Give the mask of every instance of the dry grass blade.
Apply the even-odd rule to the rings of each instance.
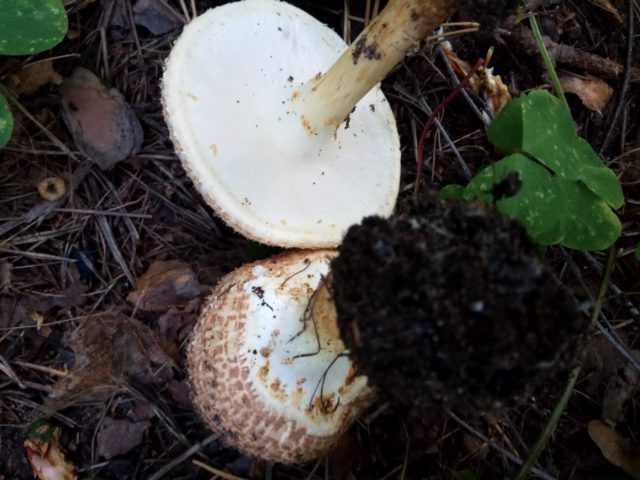
[[[225,480],[248,480],[231,474],[210,466],[204,463],[197,460],[192,460],[192,463],[217,476]]]

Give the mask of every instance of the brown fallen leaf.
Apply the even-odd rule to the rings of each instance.
[[[179,351],[176,345],[162,338],[147,326],[122,314],[114,314],[96,316],[85,321],[65,339],[75,354],[74,365],[69,375],[63,378],[54,385],[44,410],[56,411],[81,401],[103,401],[118,392],[125,391],[130,381],[146,385],[164,385],[173,378],[172,368],[179,359]]]
[[[598,420],[591,420],[588,425],[588,434],[600,449],[604,457],[614,465],[620,468],[636,480],[640,480],[640,447],[632,444],[629,440],[622,437],[617,431]]]
[[[31,95],[47,84],[59,85],[63,79],[55,70],[53,64],[53,60],[43,60],[25,66],[9,77],[9,84],[17,94]]]
[[[166,3],[159,0],[138,0],[133,7],[134,17],[135,23],[144,27],[150,31],[153,35],[162,35],[172,30],[185,23],[182,17]]]
[[[614,92],[612,88],[603,80],[593,76],[581,77],[566,74],[560,76],[560,81],[561,85],[566,92],[575,94],[579,97],[586,108],[601,114],[603,109],[607,106]]]
[[[163,337],[180,344],[190,335],[197,321],[198,313],[202,303],[201,297],[196,297],[188,302],[180,308],[172,306],[164,313],[158,317],[156,323],[158,331]]]
[[[174,306],[186,303],[200,294],[201,288],[195,274],[186,263],[176,260],[153,262],[145,273],[136,281],[136,289],[127,295],[127,300],[137,308],[144,311],[163,312]]]
[[[487,68],[483,66],[469,79],[469,87],[478,94],[482,94],[486,96],[488,105],[494,115],[497,115],[500,111],[512,98],[507,86],[503,82],[500,75],[493,75],[493,68]],[[468,62],[459,58],[449,42],[443,42],[442,45],[443,50],[450,62],[455,73],[461,78],[465,77],[473,66]],[[488,54],[488,58],[492,55],[492,50]]]
[[[137,153],[141,146],[143,138],[142,128],[136,115],[121,93],[113,88],[109,89],[91,72],[82,68],[76,68],[71,77],[65,79],[61,86],[63,118],[78,148],[90,157],[103,170],[109,169],[115,164]]]
[[[145,433],[150,426],[150,422],[146,420],[135,422],[124,419],[116,419],[106,416],[97,435],[96,444],[97,455],[102,458],[108,460],[116,456],[127,453],[141,444]]]
[[[34,474],[39,480],[76,480],[75,469],[74,465],[67,461],[61,447],[59,439],[60,435],[60,429],[45,423],[37,428],[34,436],[25,440],[25,446],[27,450],[27,455]]]
[[[184,407],[189,408],[193,408],[193,405],[191,401],[191,391],[188,385],[186,380],[181,380],[173,379],[167,384],[166,389],[173,400]]]
[[[615,17],[618,22],[623,23],[623,18],[617,9],[613,5],[609,0],[591,0],[591,2],[610,13]]]

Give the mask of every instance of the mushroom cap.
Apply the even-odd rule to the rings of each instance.
[[[269,0],[245,0],[224,5],[208,11],[187,25],[173,48],[165,68],[162,92],[165,115],[175,147],[186,170],[205,199],[226,223],[246,237],[270,245],[305,248],[331,247],[339,244],[348,227],[369,215],[390,216],[394,207],[400,180],[400,144],[392,112],[378,85],[360,101],[347,122],[335,132],[307,135],[291,102],[293,93],[306,81],[327,70],[348,47],[336,33],[306,13],[284,2]]]
[[[206,423],[230,445],[247,454],[272,461],[296,463],[312,460],[326,452],[372,400],[372,391],[367,385],[366,377],[356,375],[354,365],[344,353],[344,346],[339,337],[332,301],[322,303],[323,308],[317,308],[315,290],[328,272],[329,264],[336,252],[329,250],[314,251],[294,251],[241,267],[223,278],[209,299],[194,331],[188,350],[188,364],[195,404]]]

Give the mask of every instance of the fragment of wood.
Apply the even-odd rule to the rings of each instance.
[[[619,79],[624,71],[624,66],[617,62],[601,56],[587,52],[571,46],[554,42],[549,37],[543,36],[544,42],[555,65],[569,66],[575,69],[605,79]],[[529,55],[538,55],[539,53],[532,32],[527,28],[520,26],[510,33],[510,39],[514,42]],[[631,83],[640,83],[640,68],[631,67]]]

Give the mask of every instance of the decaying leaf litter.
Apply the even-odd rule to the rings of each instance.
[[[6,478],[33,478],[24,443],[33,421],[44,420],[56,427],[64,456],[83,478],[210,478],[192,459],[243,478],[458,478],[472,471],[476,478],[497,478],[515,473],[540,434],[565,385],[562,378],[538,390],[523,407],[498,415],[477,416],[463,410],[406,416],[389,404],[378,404],[342,439],[340,448],[316,464],[298,467],[263,464],[242,456],[213,439],[190,407],[181,352],[203,297],[223,274],[250,260],[270,254],[229,231],[204,204],[177,161],[165,127],[158,98],[163,61],[183,22],[219,2],[115,2],[67,2],[70,28],[65,40],[52,51],[30,58],[2,59],[0,71],[15,119],[15,135],[2,153],[0,184],[0,448],[0,473]],[[627,204],[621,212],[623,231],[602,302],[598,327],[586,351],[583,369],[565,414],[533,472],[544,478],[581,478],[619,474],[636,471],[629,457],[640,442],[637,411],[638,267],[632,251],[640,241],[638,226],[638,121],[636,112],[637,70],[630,68],[630,84],[623,90],[626,2],[573,2],[531,1],[561,74],[600,79],[615,90],[610,100],[593,111],[583,106],[583,97],[568,97],[581,135],[597,148],[622,181]],[[400,210],[413,188],[417,139],[431,110],[449,93],[455,80],[437,47],[433,44],[403,63],[383,85],[396,114],[404,147]],[[463,165],[475,174],[484,165],[500,158],[489,144],[481,121],[474,112],[484,104],[474,97],[471,104],[461,95],[445,109],[427,143],[426,183],[434,189],[465,180]],[[548,83],[526,25],[510,20],[493,33],[466,34],[451,40],[456,55],[472,63],[495,45],[491,63],[514,95]],[[124,150],[121,160],[101,168],[77,131],[105,130],[99,123],[78,129],[64,116],[75,113],[57,78],[71,79],[78,66],[94,73],[118,105],[127,104],[117,125],[129,127],[97,139]],[[558,277],[582,303],[586,315],[591,315],[606,269],[605,253],[584,254],[553,246],[546,251]],[[362,27],[363,17],[375,14],[377,2],[308,2],[296,3],[352,39]],[[42,200],[37,187],[46,178],[62,178],[69,191],[56,201]],[[21,92],[21,71],[52,59],[53,70],[43,69],[42,78]],[[94,114],[88,101],[87,122],[104,121],[104,113]],[[622,104],[622,114],[612,123],[617,106]],[[472,13],[463,13],[459,20],[474,20]],[[602,19],[620,28],[604,28]],[[126,433],[129,443],[115,441]]]

